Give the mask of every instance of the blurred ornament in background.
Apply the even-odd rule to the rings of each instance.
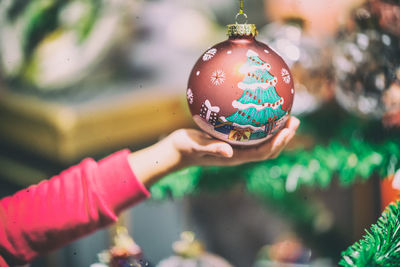
[[[5,80],[16,82],[27,87],[34,87],[43,91],[55,91],[73,86],[85,79],[93,79],[101,75],[108,75],[115,71],[111,66],[114,62],[110,58],[113,51],[118,50],[125,41],[132,38],[133,28],[130,20],[140,4],[139,1],[114,0],[108,1],[97,0],[89,1],[78,0],[72,1],[57,1],[33,0],[22,4],[18,1],[4,1],[0,2],[0,58],[2,74]]]
[[[204,247],[202,243],[195,239],[195,236],[193,232],[187,232],[189,231],[181,233],[181,240],[174,242],[173,246],[173,250],[175,255],[161,261],[156,267],[233,267],[226,260],[216,255],[206,252]]]
[[[129,234],[126,228],[122,226],[117,226],[116,231],[114,238],[114,246],[108,250],[101,252],[98,256],[100,263],[95,263],[90,266],[92,267],[149,267],[153,266],[144,258],[141,248],[137,245]]]
[[[305,19],[292,17],[279,22],[271,23],[260,30],[260,40],[265,41],[272,48],[280,54],[291,69],[294,79],[294,86],[296,90],[296,96],[293,104],[292,113],[296,115],[304,115],[314,111],[322,105],[326,101],[330,100],[333,96],[333,69],[331,63],[331,46],[328,40],[315,38],[308,34]]]
[[[306,248],[302,242],[293,234],[283,234],[276,243],[269,245],[263,246],[258,253],[256,262],[253,267],[286,266],[290,267],[298,266],[301,264],[306,264],[310,263],[311,254],[311,250]]]
[[[384,119],[385,124],[389,126],[399,126],[400,106],[399,88],[400,76],[400,38],[383,28],[379,22],[379,16],[372,7],[371,3],[367,3],[355,9],[347,28],[342,30],[338,35],[334,61],[337,84],[336,89],[336,97],[340,105],[349,111],[361,117],[369,119]]]

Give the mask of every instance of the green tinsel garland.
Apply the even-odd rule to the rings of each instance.
[[[248,164],[237,167],[193,167],[177,172],[166,177],[151,188],[153,198],[160,199],[171,197],[180,197],[205,190],[212,191],[225,189],[239,181],[245,184],[250,194],[263,195],[277,199],[285,197],[287,192],[293,192],[302,186],[327,188],[331,183],[333,177],[337,177],[341,185],[349,185],[361,179],[365,180],[369,178],[373,172],[377,172],[382,178],[392,173],[400,166],[396,156],[400,150],[400,144],[394,140],[388,140],[382,144],[370,144],[356,137],[351,137],[347,145],[334,139],[328,146],[318,145],[310,150],[300,150],[284,153],[276,159],[258,163]]]
[[[348,267],[365,267],[384,266],[391,267],[400,266],[400,209],[399,205],[399,201],[393,205],[389,205],[378,220],[377,224],[372,225],[369,231],[366,231],[366,235],[358,242],[357,242],[342,253],[343,257],[339,264]]]

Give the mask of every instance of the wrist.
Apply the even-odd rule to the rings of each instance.
[[[181,154],[176,148],[173,143],[170,137],[168,137],[163,140],[149,147],[132,153],[128,156],[128,160],[132,170],[138,179],[148,188],[162,178],[171,172],[172,172],[184,167]]]

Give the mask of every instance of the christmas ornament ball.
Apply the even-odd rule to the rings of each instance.
[[[269,139],[285,125],[291,110],[294,94],[293,78],[288,66],[280,56],[267,45],[255,39],[256,29],[254,24],[232,24],[228,26],[228,39],[208,49],[197,61],[190,74],[187,90],[187,96],[188,104],[194,120],[201,129],[212,136],[233,145],[246,146],[257,145]]]
[[[362,5],[354,11],[351,23],[352,27],[344,29],[339,35],[336,41],[337,45],[335,53],[334,61],[336,77],[336,98],[339,104],[347,110],[363,119],[382,120],[388,126],[399,126],[398,118],[400,117],[400,40],[399,36],[394,35],[379,23],[379,17],[369,5]]]

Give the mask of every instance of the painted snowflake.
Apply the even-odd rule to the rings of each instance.
[[[216,54],[217,50],[216,48],[211,48],[213,49],[210,49],[204,54],[202,59],[204,60],[202,61],[207,61],[209,60]]]
[[[193,104],[194,98],[192,90],[189,88],[188,87],[187,94],[187,99],[189,103],[189,104]]]
[[[282,68],[281,72],[281,76],[282,76],[284,82],[288,84],[290,83],[291,79],[290,75],[287,69],[283,68]]]
[[[217,70],[213,72],[211,76],[211,82],[215,85],[220,85],[224,83],[225,79],[225,75],[224,71],[220,70]]]

